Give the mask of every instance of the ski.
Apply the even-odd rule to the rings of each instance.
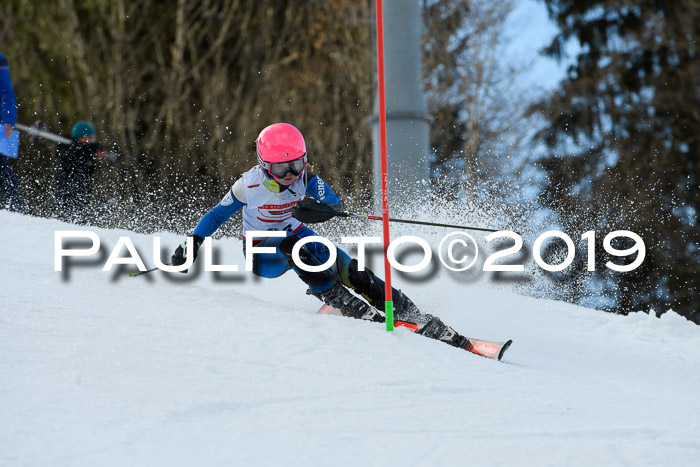
[[[318,314],[322,314],[335,315],[342,316],[342,313],[338,309],[326,304],[324,304],[317,312]]]
[[[488,341],[467,337],[465,336],[467,340],[467,344],[463,349],[467,351],[484,357],[500,361],[506,351],[512,343],[512,339],[505,342]],[[415,333],[421,329],[423,325],[419,324],[394,320],[395,327],[404,327]]]
[[[464,349],[468,352],[488,358],[500,361],[512,343],[512,339],[504,342],[489,341],[466,337],[468,343]],[[395,327],[403,327],[415,333],[419,331],[424,325],[420,324],[396,320],[394,322]],[[316,312],[320,314],[335,315],[342,316],[340,310],[325,304]]]
[[[500,342],[488,341],[471,338],[468,338],[468,344],[465,350],[475,354],[500,361],[505,353],[512,343],[512,339],[505,342]]]

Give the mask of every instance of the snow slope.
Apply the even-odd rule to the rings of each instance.
[[[566,304],[523,297],[486,281],[463,282],[444,275],[418,283],[395,279],[421,308],[434,310],[461,333],[485,339],[516,341],[500,364],[400,330],[389,335],[378,325],[314,313],[319,306],[292,272],[277,280],[255,280],[247,273],[152,274],[129,279],[124,271],[100,272],[119,235],[132,238],[147,265],[153,265],[151,236],[92,228],[107,247],[101,259],[68,268],[69,274],[54,272],[54,230],[85,230],[81,227],[1,211],[0,291],[0,465],[168,465],[696,465],[700,456],[700,328],[671,312],[658,318],[642,313],[621,317]],[[237,239],[215,241],[224,263],[244,265]],[[162,234],[164,259],[181,239],[171,234]]]

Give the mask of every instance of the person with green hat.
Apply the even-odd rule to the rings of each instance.
[[[58,144],[56,153],[57,159],[54,186],[54,193],[57,209],[56,216],[63,220],[76,223],[85,223],[89,218],[89,212],[88,208],[92,197],[92,182],[95,169],[95,156],[102,158],[106,157],[103,147],[97,140],[95,128],[89,123],[85,121],[78,121],[71,130],[72,144]]]
[[[89,137],[96,134],[94,127],[89,123],[85,121],[79,121],[73,126],[71,135],[73,140],[79,140],[80,138]]]

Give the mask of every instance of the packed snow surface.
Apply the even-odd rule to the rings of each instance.
[[[133,266],[117,266],[109,273],[101,270],[119,237],[128,235],[149,267],[153,266],[153,236],[66,224],[1,211],[0,216],[0,282],[0,465],[78,465],[82,466],[173,465],[639,465],[692,466],[700,460],[700,328],[671,311],[660,317],[641,312],[624,317],[562,303],[523,297],[486,278],[465,280],[441,271],[420,281],[397,275],[394,280],[424,311],[436,314],[462,334],[488,340],[515,340],[502,362],[482,358],[400,329],[388,334],[381,325],[315,313],[319,306],[292,271],[275,280],[253,279],[250,273],[214,273],[195,270],[189,274],[155,272],[131,279],[126,272]],[[89,230],[98,234],[103,248],[95,257],[68,259],[63,272],[54,272],[54,238],[56,230]],[[239,238],[214,241],[220,264],[244,264]],[[163,232],[163,261],[182,238]]]

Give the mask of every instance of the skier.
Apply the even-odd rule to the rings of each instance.
[[[0,54],[0,138],[6,139],[11,137],[16,123],[17,111],[17,105],[14,90],[9,72],[9,63],[6,57]],[[19,182],[11,164],[10,158],[0,153],[0,197],[8,207],[10,211],[24,212],[24,201],[21,192]]]
[[[237,211],[243,209],[244,231],[277,230],[286,232],[286,237],[270,237],[253,241],[255,246],[276,248],[276,253],[254,254],[253,273],[264,278],[279,277],[291,268],[309,288],[307,292],[349,317],[377,322],[385,322],[384,307],[384,282],[368,269],[358,271],[358,262],[339,248],[336,263],[325,271],[309,272],[297,267],[292,260],[292,248],[301,238],[318,235],[294,216],[304,217],[305,205],[320,203],[330,213],[324,220],[316,217],[315,221],[328,220],[341,209],[341,200],[316,173],[310,171],[307,165],[307,153],[304,138],[298,129],[288,123],[276,123],[263,129],[256,141],[258,164],[246,172],[233,185],[221,202],[202,217],[192,234],[194,259],[205,237],[210,236]],[[460,335],[436,317],[421,313],[413,302],[399,290],[393,289],[393,296],[395,319],[404,323],[426,337],[440,340],[456,347],[468,349],[468,338]],[[310,242],[300,248],[299,257],[306,265],[315,266],[323,264],[329,259],[329,251],[322,243]],[[176,250],[170,263],[177,266],[186,263],[186,239]],[[367,300],[356,297],[349,289]],[[308,194],[314,199],[304,199]]]

